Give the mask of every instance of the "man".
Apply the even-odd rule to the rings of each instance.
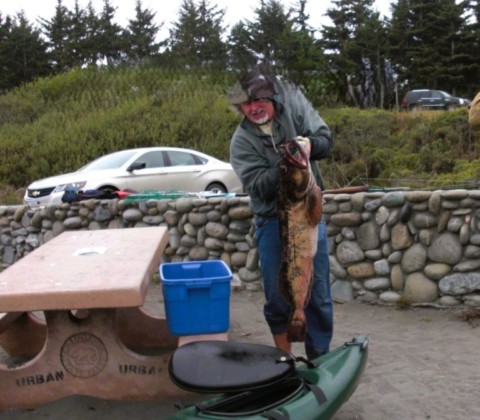
[[[277,194],[279,178],[278,165],[280,158],[277,148],[285,141],[301,137],[301,141],[310,142],[310,158],[313,171],[318,185],[324,190],[322,177],[316,160],[326,157],[330,154],[333,142],[328,127],[298,87],[290,83],[271,76],[258,69],[250,72],[231,89],[227,96],[231,106],[244,116],[233,135],[230,148],[230,158],[232,166],[249,194],[251,206],[255,216],[257,248],[259,252],[265,297],[264,314],[277,347],[290,352],[291,344],[287,339],[288,320],[291,310],[278,289],[278,280],[282,249],[277,212]],[[307,357],[311,359],[328,352],[333,332],[333,307],[330,293],[328,247],[325,222],[318,224],[319,231],[317,252],[314,261],[314,274],[311,298],[306,308],[307,328],[305,347]]]

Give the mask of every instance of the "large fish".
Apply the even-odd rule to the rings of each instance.
[[[288,325],[287,339],[291,342],[301,342],[305,340],[306,328],[306,318],[304,310],[309,301],[312,283],[313,271],[313,260],[317,250],[318,228],[322,213],[322,191],[317,185],[309,161],[309,154],[306,150],[309,145],[302,141],[292,140],[282,145],[279,150],[281,157],[279,164],[279,190],[277,194],[280,229],[283,245],[281,267],[279,275],[279,285],[280,291],[292,309]]]

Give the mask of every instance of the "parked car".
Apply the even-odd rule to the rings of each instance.
[[[28,186],[24,198],[24,203],[30,207],[36,207],[54,204],[61,204],[64,191],[107,190],[113,191],[124,190],[132,190],[140,192],[149,191],[175,191],[198,192],[207,191],[215,193],[242,193],[243,187],[230,164],[203,153],[188,149],[167,147],[151,147],[124,150],[105,155],[87,164],[75,172],[39,180]]]
[[[453,96],[446,92],[439,90],[420,89],[407,92],[402,101],[402,108],[407,110],[430,109],[450,110],[462,106],[467,106],[470,104],[470,100],[463,98]]]
[[[456,108],[460,106],[466,106],[470,105],[470,100],[465,98],[460,98],[456,96],[453,96],[443,90],[421,89],[418,89],[407,92],[402,101],[402,108],[410,110],[425,109],[439,109],[448,110]]]

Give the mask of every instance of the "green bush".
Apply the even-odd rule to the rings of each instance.
[[[322,115],[332,130],[335,146],[332,158],[323,165],[328,186],[334,188],[354,183],[357,178],[370,185],[386,187],[393,186],[404,186],[427,188],[443,182],[458,182],[461,177],[456,175],[460,168],[454,163],[460,159],[479,157],[478,150],[478,141],[469,128],[467,109],[451,111],[429,111],[413,113],[405,112],[393,112],[374,109],[364,110],[343,108],[339,109],[322,110]],[[466,183],[470,178],[463,178]],[[334,177],[328,176],[335,173]]]
[[[78,69],[53,77],[38,80],[0,97],[0,184],[10,187],[12,192],[25,187],[33,180],[77,169],[98,156],[121,149],[148,146],[183,146],[199,150],[228,161],[230,138],[240,120],[239,116],[231,112],[224,97],[224,92],[233,82],[233,75],[226,73],[199,71],[185,71],[146,67],[141,68],[93,69]],[[363,110],[351,108],[321,108],[319,112],[331,129],[335,145],[332,156],[320,163],[328,188],[336,188],[359,183],[387,186],[403,184],[429,186],[437,183],[464,182],[478,179],[479,137],[469,129],[466,110],[409,113],[371,109]],[[309,86],[321,90],[311,78]]]

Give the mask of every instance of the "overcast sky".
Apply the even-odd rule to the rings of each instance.
[[[54,12],[58,0],[0,0],[0,11],[2,15],[14,15],[23,10],[30,22],[35,23],[37,18],[50,19]],[[216,5],[221,9],[226,9],[225,24],[229,26],[236,23],[242,19],[253,19],[254,11],[259,5],[258,0],[210,0],[209,5]],[[182,1],[178,0],[142,0],[142,6],[151,10],[156,13],[156,24],[164,23],[162,35],[168,36],[168,30],[171,22],[175,21]],[[332,4],[327,0],[308,0],[307,5],[307,12],[310,16],[310,24],[316,29],[326,22],[324,15],[326,11]],[[122,27],[126,27],[129,19],[134,18],[135,0],[111,0],[110,3],[116,8],[115,19]],[[383,15],[390,15],[390,0],[375,0],[375,9]],[[103,7],[103,0],[91,0],[95,10],[99,13]],[[62,4],[72,11],[76,0],[63,0]],[[282,0],[287,9],[289,5],[296,4],[296,0]],[[79,0],[80,7],[86,8],[90,0]]]

